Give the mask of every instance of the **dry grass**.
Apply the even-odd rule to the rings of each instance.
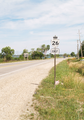
[[[75,62],[71,61],[72,62],[68,62],[69,67],[75,71],[83,75],[84,77],[84,61]]]
[[[52,83],[53,77],[53,68],[51,71],[50,75],[43,81],[41,85],[41,89],[38,90],[36,95],[35,96],[36,100],[37,98],[38,103],[39,104],[35,105],[35,110],[39,112],[39,116],[40,120],[77,120],[81,119],[80,120],[84,119],[83,115],[84,113],[84,98],[83,100],[84,92],[84,84],[82,84],[83,80],[83,77],[79,73],[74,71],[73,69],[74,67],[72,66],[78,66],[75,68],[76,70],[80,63],[79,64],[71,62],[69,64],[69,68],[66,62],[63,62],[59,64],[57,68],[57,79],[61,82],[63,82],[63,85],[59,84],[59,85],[55,87],[57,88],[53,88],[53,81]],[[36,120],[38,120],[37,118]]]
[[[83,76],[76,71],[80,66],[79,64],[81,64],[82,67],[82,63],[74,62],[69,62],[68,64],[66,63],[68,62],[64,61],[57,65],[57,69],[56,74],[57,78],[56,79],[60,81],[60,84],[55,87],[54,86],[54,69],[51,69],[50,73],[48,77],[44,79],[39,87],[36,91],[36,94],[34,95],[34,99],[36,102],[33,101],[33,106],[36,111],[37,113],[38,111],[38,115],[35,117],[31,115],[30,116],[32,120],[84,120],[84,82],[83,84],[84,79]],[[61,84],[62,82],[63,84],[63,85]],[[69,66],[67,65],[69,64]]]
[[[77,62],[70,62],[69,65],[70,68],[74,68],[72,67],[78,68],[83,66],[82,61],[81,63]]]

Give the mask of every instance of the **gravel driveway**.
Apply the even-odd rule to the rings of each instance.
[[[29,69],[26,69],[22,71],[18,71],[17,73],[14,73],[10,75],[8,75],[0,79],[0,120],[19,120],[20,115],[22,114],[26,107],[26,105],[29,109],[31,102],[32,104],[33,93],[34,95],[35,90],[38,86],[43,78],[45,78],[48,74],[50,70],[53,66],[54,63],[53,60],[50,62],[39,65],[30,67]],[[59,59],[57,62],[57,63],[63,60],[64,59]]]

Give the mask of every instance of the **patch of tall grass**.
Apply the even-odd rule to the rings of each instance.
[[[79,61],[73,62],[73,60],[69,62],[69,67],[73,70],[83,75],[84,77],[84,61],[81,61],[77,62]]]
[[[56,80],[59,80],[60,82],[61,83],[54,88],[54,68],[52,69],[51,70],[48,77],[44,79],[39,87],[36,91],[34,95],[35,102],[34,103],[34,107],[37,112],[38,110],[39,115],[37,116],[36,120],[84,120],[84,87],[84,82],[83,82],[77,78],[77,73],[71,69],[70,70],[68,63],[67,65],[67,61],[64,61],[57,65]],[[34,120],[36,119],[34,118],[33,118]],[[64,84],[61,84],[62,83]]]

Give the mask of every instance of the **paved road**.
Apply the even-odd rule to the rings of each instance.
[[[45,63],[47,63],[51,61],[53,61],[53,59],[49,59],[47,60],[40,60],[28,61],[18,62],[8,63],[4,63],[0,64],[0,77],[13,73],[18,71],[23,70],[27,68],[28,68],[38,65]],[[61,60],[62,59],[64,58],[58,58],[57,61]]]
[[[50,60],[38,60],[30,61],[16,62],[8,63],[4,63],[0,64],[0,77],[5,75],[10,74],[14,72],[16,72],[24,69],[29,68],[33,66],[34,66],[45,63],[52,61],[52,59],[48,59]]]

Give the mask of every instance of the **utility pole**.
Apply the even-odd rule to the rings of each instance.
[[[81,57],[83,57],[82,50],[82,48],[80,36],[80,30],[78,30],[79,37],[80,45],[81,53]]]
[[[77,57],[79,60],[79,48],[78,39],[77,42]]]

